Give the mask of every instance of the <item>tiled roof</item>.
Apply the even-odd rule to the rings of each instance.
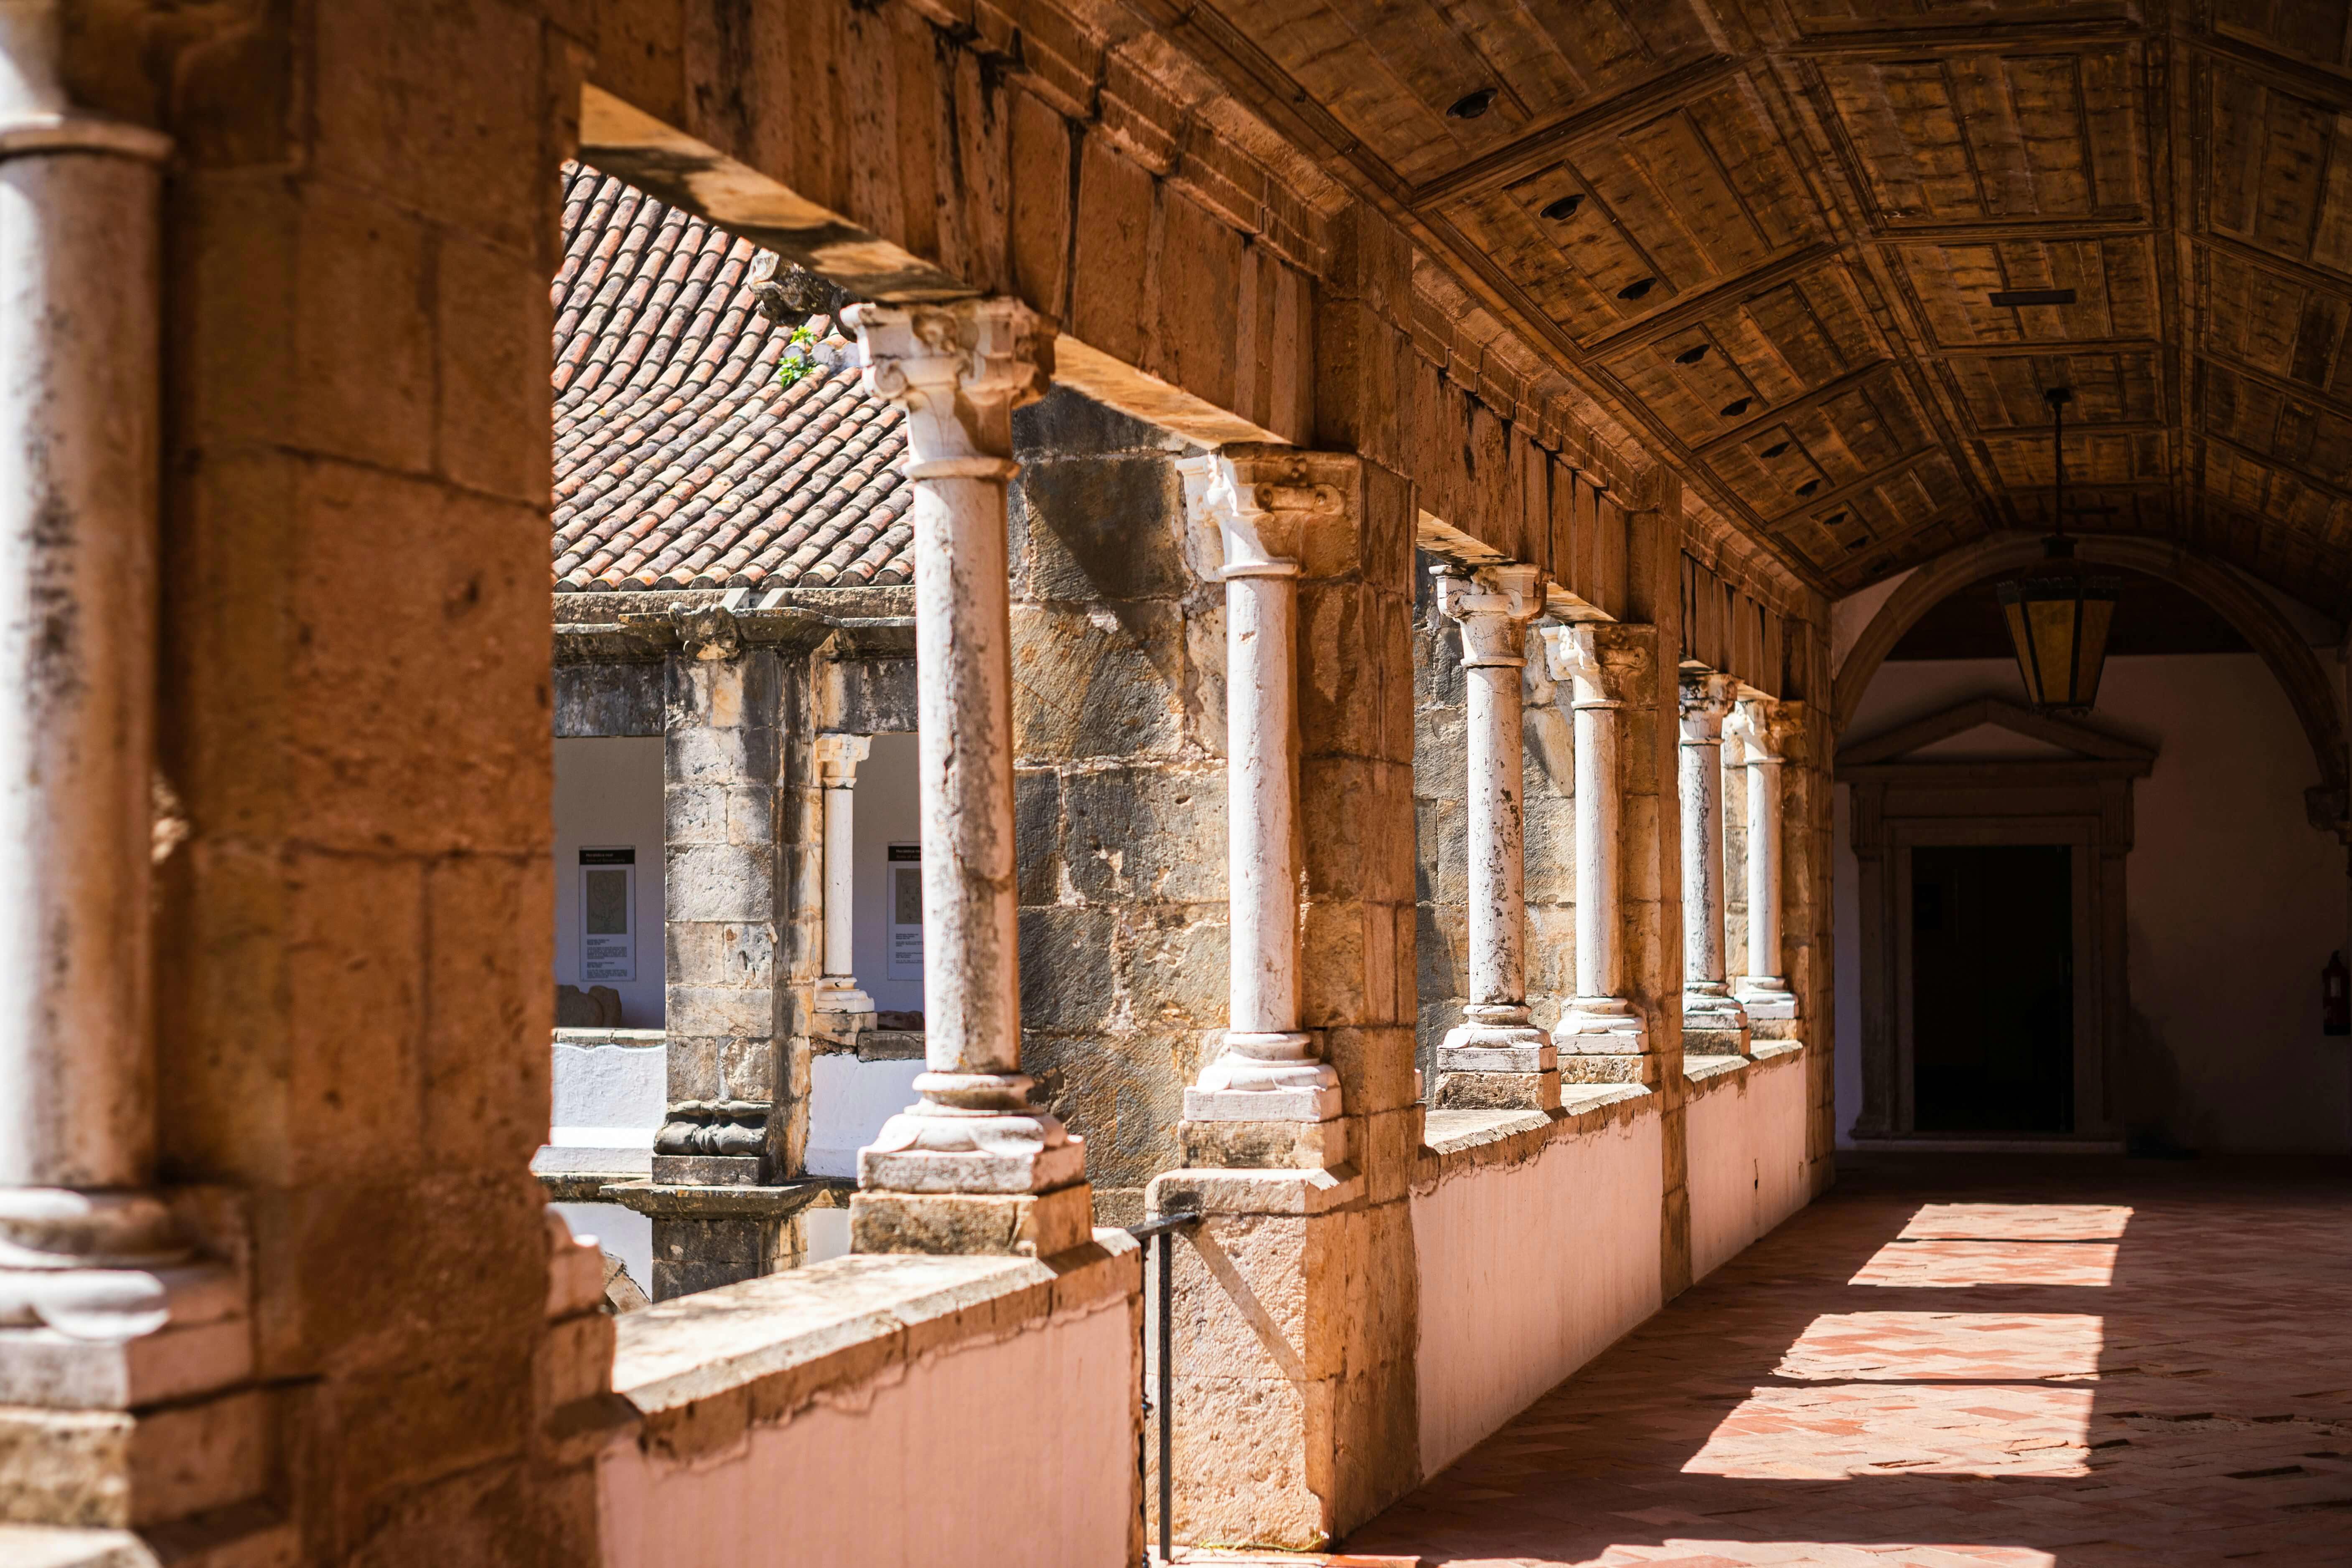
[[[855,372],[822,363],[787,390],[776,382],[790,331],[758,315],[746,286],[757,249],[583,164],[564,171],[564,260],[551,289],[555,327],[553,571],[557,591],[903,584],[911,578],[909,490],[898,462],[903,447],[902,411],[865,393]]]

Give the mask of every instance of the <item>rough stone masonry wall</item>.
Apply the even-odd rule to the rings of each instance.
[[[1466,701],[1459,627],[1435,611],[1430,555],[1417,555],[1413,634],[1415,739],[1412,773],[1415,806],[1417,970],[1416,1058],[1427,1080],[1433,1081],[1433,1053],[1447,1030],[1460,1022],[1466,997],[1468,965],[1466,858]],[[1528,1001],[1537,1026],[1549,1029],[1575,994],[1573,724],[1563,698],[1548,673],[1541,637],[1529,626],[1522,686],[1523,852]]]
[[[158,1009],[162,1158],[166,1181],[218,1183],[237,1194],[252,1221],[257,1361],[282,1460],[271,1500],[292,1513],[305,1563],[578,1564],[596,1558],[592,1471],[551,1448],[534,1383],[548,1368],[549,1245],[530,1157],[547,1134],[551,1022],[548,281],[560,258],[554,196],[584,57],[553,5],[341,0],[314,8],[74,6],[68,67],[79,100],[174,136],[166,220],[166,432],[161,773],[184,804],[190,835],[162,869]]]
[[[1214,540],[1189,544],[1175,459],[1188,449],[1163,433],[1063,389],[1014,416],[1015,450],[1023,465],[1012,508],[1013,662],[1024,1061],[1074,1131],[1086,1138],[1098,1223],[1129,1223],[1141,1215],[1141,1187],[1154,1173],[1178,1163],[1175,1132],[1183,1087],[1196,1075],[1206,1032],[1224,1026],[1227,986],[1223,586],[1202,574],[1216,561]]]

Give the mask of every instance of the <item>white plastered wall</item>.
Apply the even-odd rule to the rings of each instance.
[[[2352,1041],[2321,1035],[2320,973],[2331,952],[2345,944],[2347,887],[2343,847],[2306,823],[2302,792],[2318,779],[2309,745],[2279,684],[2256,654],[2122,657],[2108,661],[2092,722],[2161,748],[2151,776],[2135,784],[2136,846],[2126,865],[2131,1026],[2117,1081],[2126,1124],[2160,1125],[2175,1142],[2204,1151],[2343,1151],[2352,1144]],[[1889,662],[1873,679],[1845,739],[1865,738],[1979,694],[2020,698],[2015,668],[2005,659]],[[1860,1105],[1858,872],[1851,846],[1848,789],[1839,788],[1835,826],[1838,1137],[1844,1143]]]
[[[919,837],[918,736],[910,734],[876,734],[867,758],[859,765],[855,794],[854,837],[855,840],[853,961],[861,988],[873,999],[877,1010],[919,1012],[924,1003],[920,979],[890,979],[887,963],[889,935],[887,847],[892,843],[915,843]]]
[[[664,1022],[663,742],[659,737],[559,738],[552,742],[555,912],[555,984],[588,988],[591,984],[610,984],[621,998],[624,1027],[658,1029]],[[579,849],[624,846],[635,848],[635,978],[630,982],[583,980],[580,963],[582,909]]]
[[[1661,1306],[1660,1274],[1661,1135],[1658,1117],[1646,1110],[1575,1136],[1559,1138],[1519,1164],[1465,1165],[1411,1198],[1419,1287],[1417,1381],[1422,1473],[1431,1475],[1496,1429]]]

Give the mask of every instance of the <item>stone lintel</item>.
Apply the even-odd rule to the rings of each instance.
[[[1335,1211],[1364,1200],[1366,1182],[1352,1163],[1333,1169],[1276,1170],[1272,1169],[1193,1168],[1160,1173],[1146,1187],[1146,1212],[1152,1215],[1188,1211],[1210,1215],[1310,1215]]]
[[[1181,1156],[1187,1166],[1213,1168],[1330,1169],[1347,1163],[1352,1144],[1349,1118],[1335,1118],[1318,1121],[1261,1120],[1184,1120],[1178,1124]],[[1254,1101],[1270,1097],[1254,1092],[1246,1097]],[[1199,1090],[1187,1090],[1188,1100]]]
[[[997,1152],[977,1149],[940,1151],[919,1148],[886,1150],[868,1145],[858,1152],[859,1186],[878,1193],[949,1196],[952,1195],[1032,1196],[1085,1181],[1084,1140],[1072,1138],[1061,1143],[1013,1147]]]
[[[1027,1326],[1132,1302],[1141,1292],[1141,1248],[1124,1230],[1107,1229],[1052,1258],[859,1253],[686,1297],[619,1317],[612,1386],[644,1416],[641,1442],[667,1458],[687,1459],[738,1445],[753,1421],[782,1421],[825,1394],[853,1392],[897,1367],[967,1342],[993,1340]]]
[[[1431,1105],[1446,1110],[1482,1109],[1522,1109],[1544,1111],[1559,1106],[1561,1076],[1556,1068],[1543,1070],[1444,1070],[1442,1063]]]
[[[656,1153],[651,1158],[650,1179],[656,1186],[724,1186],[752,1188],[761,1186],[763,1163],[758,1156],[719,1155],[674,1155]]]
[[[642,1181],[607,1184],[597,1190],[596,1200],[614,1203],[659,1220],[782,1219],[818,1203],[826,1194],[846,1184],[836,1181],[814,1180],[781,1185],[674,1184]]]
[[[1562,1084],[1604,1084],[1654,1085],[1659,1058],[1649,1054],[1610,1052],[1580,1052],[1561,1056],[1559,1074]]]
[[[850,1197],[851,1246],[856,1253],[1007,1256],[1053,1258],[1087,1243],[1092,1232],[1092,1187],[1082,1180],[1044,1192],[1017,1194],[929,1193],[860,1190]]]

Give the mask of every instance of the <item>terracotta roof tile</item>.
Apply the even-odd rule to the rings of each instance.
[[[572,163],[563,172],[564,258],[551,289],[554,321],[553,574],[557,591],[906,584],[912,567],[901,410],[866,394],[855,372],[821,365],[789,390],[775,380],[790,332],[758,315],[746,287],[757,249],[587,166]]]

